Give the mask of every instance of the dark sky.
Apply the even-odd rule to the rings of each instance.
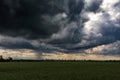
[[[0,47],[2,47],[10,49],[23,49],[27,48],[28,49],[32,49],[41,52],[52,52],[56,51],[65,52],[84,52],[84,50],[89,49],[90,49],[104,45],[108,47],[104,50],[103,50],[99,53],[101,53],[109,55],[110,54],[114,55],[113,52],[118,55],[120,55],[120,47],[116,46],[117,44],[119,45],[120,38],[119,33],[120,35],[120,1],[118,0],[109,1],[107,0],[0,0]],[[115,50],[111,49],[107,46],[109,46],[116,49]]]

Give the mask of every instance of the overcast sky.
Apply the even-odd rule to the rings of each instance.
[[[0,0],[0,55],[6,56],[4,57],[10,56],[16,59],[24,58],[25,59],[46,59],[44,58],[51,59],[84,59],[101,59],[99,60],[108,59],[120,59],[120,5],[120,0]],[[79,54],[79,57],[75,57],[78,56]]]

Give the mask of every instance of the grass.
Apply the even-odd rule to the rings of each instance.
[[[1,63],[0,64],[0,80],[119,80],[120,78],[120,62],[7,62],[3,62]]]

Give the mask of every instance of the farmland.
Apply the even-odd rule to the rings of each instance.
[[[0,80],[119,80],[120,78],[120,62],[0,62]]]

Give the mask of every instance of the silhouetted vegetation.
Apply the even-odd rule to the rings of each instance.
[[[13,58],[11,57],[6,58],[8,59],[4,59],[2,55],[0,55],[0,62],[120,62],[120,60],[59,60],[49,59],[41,60],[37,60],[25,59],[13,60]]]
[[[2,55],[0,55],[0,62],[8,62],[13,61],[12,57],[8,57],[7,59],[4,59]]]

